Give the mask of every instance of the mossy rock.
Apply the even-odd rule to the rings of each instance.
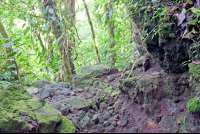
[[[61,125],[59,132],[60,133],[75,133],[75,127],[72,123],[72,122],[68,120],[63,116],[62,115],[61,122],[62,120]]]
[[[101,75],[106,74],[110,72],[112,72],[119,71],[115,68],[114,68],[107,66],[103,64],[94,64],[96,65],[91,65],[83,67],[81,70],[80,74],[74,75],[72,76],[74,88],[83,88],[87,86],[91,83],[92,79],[93,78],[94,78]]]
[[[44,100],[36,98],[33,98],[22,86],[13,84],[13,85],[8,86],[7,88],[2,91],[0,91],[0,106],[2,107],[0,110],[0,117],[2,117],[0,120],[0,130],[4,132],[14,132],[18,133],[23,132],[29,132],[29,128],[32,126],[22,117],[26,116],[29,120],[36,121],[40,127],[38,131],[44,133],[52,133],[54,132],[57,125],[61,120],[61,117],[59,112],[54,108],[45,102]]]

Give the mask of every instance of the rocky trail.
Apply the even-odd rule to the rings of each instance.
[[[169,86],[179,86],[174,84],[175,79],[180,79],[180,76],[165,76],[158,66],[154,66],[145,72],[141,71],[143,67],[138,68],[140,71],[134,71],[136,77],[125,78],[130,72],[125,70],[123,72],[115,69],[110,69],[104,73],[95,77],[90,77],[90,82],[83,88],[79,88],[79,84],[75,82],[75,87],[73,91],[68,83],[62,82],[54,84],[44,80],[38,81],[35,85],[39,90],[35,92],[34,97],[40,98],[46,100],[44,101],[59,110],[58,111],[75,125],[77,133],[100,133],[104,132],[109,133],[148,133],[171,132],[187,132],[183,122],[183,118],[187,111],[186,104],[189,100],[187,91],[180,90],[173,93]],[[99,65],[94,65],[89,67],[95,68],[97,69],[88,69],[93,73],[100,69],[102,73],[104,69],[96,67]],[[193,123],[194,118],[189,120]],[[166,79],[168,84],[164,83]],[[85,79],[84,75],[80,76]],[[85,85],[80,83],[82,87]],[[35,91],[32,88],[31,91]],[[173,94],[177,94],[174,97]]]

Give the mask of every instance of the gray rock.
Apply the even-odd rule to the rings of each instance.
[[[67,106],[63,105],[61,105],[60,111],[64,117],[65,116],[69,113],[69,108]]]
[[[117,126],[117,122],[116,121],[112,121],[111,125],[116,127]]]
[[[117,77],[113,75],[108,77],[108,81],[111,82],[116,79],[114,78]]]
[[[59,91],[55,94],[60,95],[68,96],[74,91],[69,90],[65,90],[63,91]]]
[[[115,116],[108,119],[109,120],[114,121],[119,119],[119,114],[115,115]]]
[[[97,130],[91,130],[87,133],[97,133]]]
[[[45,88],[42,93],[42,97],[40,98],[44,99],[50,97],[52,97],[54,94],[54,89],[52,88]]]
[[[106,121],[108,118],[110,118],[111,115],[110,114],[108,111],[105,111],[103,117]]]
[[[64,100],[66,97],[63,95],[58,95],[57,98],[58,101]]]
[[[102,133],[106,130],[105,129],[100,123],[97,127],[97,133]]]
[[[80,122],[81,128],[85,128],[93,126],[94,124],[91,119],[87,116],[85,116]]]
[[[73,119],[72,117],[72,122],[76,128],[80,130],[81,128],[79,122],[80,122],[80,118],[78,117],[74,117]]]
[[[78,117],[82,118],[81,119],[85,117],[86,113],[85,111],[81,110],[77,113]]]
[[[105,121],[103,124],[104,127],[108,127],[111,123],[109,121]]]
[[[91,118],[94,123],[96,124],[100,123],[99,122],[98,114],[97,116],[96,114],[91,117],[93,118]]]
[[[59,102],[55,102],[51,104],[50,105],[57,109],[59,109],[61,104]]]
[[[164,99],[163,102],[165,103],[166,107],[165,106],[166,110],[170,113],[167,115],[171,115],[171,116],[175,113],[176,113],[178,109],[175,103],[173,102],[169,99]]]
[[[73,109],[78,110],[85,110],[85,112],[88,108],[89,110],[89,101],[85,100],[87,99],[82,98],[79,96],[71,96],[70,98],[66,98],[66,99],[62,101],[64,102],[71,105]]]
[[[137,133],[138,129],[137,127],[131,127],[129,132],[132,133]]]
[[[115,110],[121,109],[122,105],[123,102],[119,99],[115,102],[114,107],[115,105]]]
[[[99,116],[99,123],[102,124],[105,120],[102,116]]]
[[[123,118],[120,123],[121,128],[122,127],[125,127],[128,123],[128,119],[127,118]]]
[[[92,117],[94,113],[89,111],[88,111],[86,115],[91,118]]]
[[[69,90],[70,86],[70,83],[68,82],[60,82],[55,84],[54,83],[54,87],[61,88],[68,88]]]
[[[104,102],[100,103],[100,109],[105,109],[109,106]]]
[[[45,85],[47,85],[54,84],[46,80],[40,80],[36,82],[34,86],[37,88],[41,88]]]
[[[108,132],[113,131],[115,130],[115,126],[111,125],[110,125],[107,130]]]
[[[112,110],[109,110],[110,115],[112,115],[114,112],[113,108]]]

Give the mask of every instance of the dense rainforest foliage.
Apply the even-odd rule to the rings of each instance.
[[[0,66],[0,79],[12,81],[16,80],[20,83],[30,85],[39,79],[46,79],[52,81],[71,81],[71,76],[74,74],[79,73],[82,66],[99,63],[101,62],[110,66],[116,67],[122,70],[127,64],[136,57],[135,45],[131,37],[131,25],[128,12],[125,7],[125,2],[117,0],[76,0],[25,0],[27,1],[19,0],[1,0],[0,3],[1,7],[0,15],[1,19],[0,24],[0,37],[1,41],[0,48]]]

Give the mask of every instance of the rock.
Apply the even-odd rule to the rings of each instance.
[[[109,106],[104,102],[100,103],[100,109],[105,109]]]
[[[30,122],[36,125],[40,126],[38,130],[39,132],[46,133],[52,133],[57,129],[61,132],[75,132],[75,128],[71,122],[59,114],[58,110],[57,110],[48,104],[47,105],[43,99],[33,98],[30,94],[26,92],[22,86],[13,84],[13,85],[8,86],[5,90],[0,92],[0,98],[1,114],[4,117],[0,119],[0,129],[4,132],[9,132],[7,133],[14,132],[18,133],[25,132],[29,132],[31,126],[29,124]],[[11,119],[12,118],[13,119],[13,123],[12,127],[9,127],[11,122],[7,121]],[[62,126],[58,129],[56,125],[59,123],[60,121]],[[12,99],[5,97],[8,93],[9,95]],[[31,131],[36,132],[34,129]],[[27,117],[24,118],[25,114]],[[9,109],[9,111],[6,110]]]
[[[121,109],[122,105],[123,102],[119,99],[115,102],[114,107],[115,107],[115,111]]]
[[[63,105],[61,105],[60,111],[64,117],[65,116],[69,113],[69,108],[67,106]]]
[[[69,89],[70,87],[70,83],[68,82],[60,82],[55,84],[54,84],[52,88],[55,88],[53,87],[63,89],[66,90],[64,89]]]
[[[34,86],[37,88],[41,88],[45,85],[49,85],[54,84],[46,80],[40,80],[36,82]]]
[[[120,123],[121,128],[122,127],[125,127],[128,123],[128,119],[127,118],[123,118]]]
[[[109,132],[114,131],[115,130],[115,126],[111,125],[107,128],[108,133]]]
[[[59,91],[55,94],[59,95],[70,96],[71,93],[74,93],[72,90],[66,89],[67,90]]]
[[[64,102],[71,105],[73,109],[78,110],[87,110],[89,107],[89,102],[85,99],[78,96],[71,96],[70,98],[66,98],[66,99],[62,101]]]
[[[50,105],[57,109],[59,109],[61,104],[59,103],[61,102],[55,102],[51,104]]]
[[[28,91],[26,92],[29,92],[31,94],[35,94],[39,92],[39,89],[34,87],[31,87],[24,89]]]
[[[87,114],[86,115],[91,118],[93,116],[94,112],[88,110]]]
[[[129,132],[132,133],[137,133],[138,129],[137,127],[131,127]]]
[[[54,89],[52,88],[45,88],[42,93],[42,97],[40,98],[44,99],[50,97],[52,97],[54,94]]]
[[[155,121],[157,123],[159,123],[161,120],[163,116],[161,115],[163,114],[158,114],[157,116],[156,114]]]
[[[99,124],[97,127],[97,133],[103,133],[105,130],[105,128],[101,125]]]
[[[99,116],[99,123],[102,124],[105,120],[102,116]]]
[[[58,95],[57,98],[58,101],[61,101],[65,99],[66,97],[63,95]]]
[[[114,112],[113,108],[112,110],[109,110],[110,115],[112,115]]]
[[[105,121],[103,124],[104,127],[108,127],[111,123],[109,121]]]
[[[97,116],[96,114],[91,117],[93,118],[91,118],[94,123],[96,124],[100,123],[99,122],[98,114]]]
[[[117,122],[116,121],[112,121],[111,125],[112,125],[116,127],[117,126]]]
[[[85,128],[93,126],[94,124],[91,119],[87,116],[85,116],[80,122],[81,128]]]
[[[111,82],[116,79],[114,78],[117,77],[113,75],[108,77],[108,81]]]
[[[82,118],[81,119],[85,117],[86,113],[85,111],[81,110],[77,113],[78,117]]]
[[[106,121],[108,118],[110,118],[110,113],[107,111],[105,111],[103,117]]]
[[[73,83],[74,86],[73,89],[78,88],[83,88],[87,86],[88,84],[89,86],[89,84],[92,79],[93,78],[108,72],[111,73],[117,72],[119,70],[116,68],[112,68],[108,66],[101,64],[94,64],[96,65],[91,65],[83,67],[82,68],[80,74],[72,75]]]
[[[97,130],[91,130],[87,133],[97,133]]]
[[[108,120],[113,121],[120,119],[119,118],[119,114],[115,115],[115,116],[108,119]]]
[[[76,128],[80,130],[81,129],[80,122],[80,118],[78,117],[73,117],[72,120],[72,122]]]
[[[178,111],[178,109],[175,103],[173,102],[169,99],[163,99],[164,105],[167,112],[168,110],[168,115],[174,116],[172,115]]]

